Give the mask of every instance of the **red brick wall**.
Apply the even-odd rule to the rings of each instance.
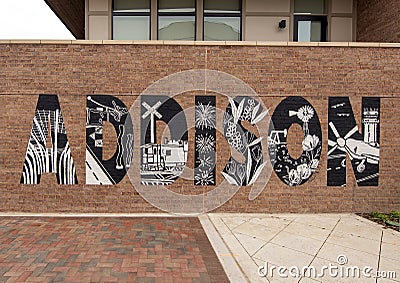
[[[39,212],[155,212],[160,211],[147,202],[135,190],[126,176],[119,185],[111,186],[85,186],[85,116],[86,94],[107,94],[117,96],[129,107],[144,89],[163,77],[180,71],[204,68],[226,72],[242,80],[255,90],[271,113],[286,96],[303,96],[315,107],[321,122],[323,142],[322,156],[318,171],[310,181],[298,187],[288,187],[273,173],[260,196],[252,201],[247,200],[250,188],[242,187],[231,200],[215,211],[222,212],[352,212],[400,209],[400,153],[400,108],[400,48],[302,47],[242,46],[110,45],[72,44],[0,44],[0,201],[0,211]],[[327,169],[328,96],[350,96],[357,123],[361,126],[361,97],[366,96],[381,96],[381,132],[380,177],[378,187],[357,187],[348,161],[347,172],[347,187],[326,187]],[[44,174],[39,185],[20,185],[20,179],[37,100],[39,94],[58,94],[69,142],[77,171],[78,185],[58,185],[54,174]],[[217,179],[219,184],[222,179],[220,172],[225,164],[228,145],[222,135],[217,135]],[[189,193],[200,193],[208,188],[194,187],[192,182],[179,181],[172,189]],[[188,94],[177,97],[183,107],[194,106],[194,95]],[[189,132],[189,165],[193,160],[193,132]],[[228,100],[217,96],[217,107],[224,109]],[[289,144],[299,144],[298,140],[289,140]]]
[[[362,42],[400,42],[400,22],[399,18],[400,12],[400,1],[396,0],[385,0],[381,1],[367,0],[357,0],[357,41]]]

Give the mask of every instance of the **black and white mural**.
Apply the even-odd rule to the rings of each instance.
[[[279,178],[285,183],[290,186],[295,186],[303,184],[310,178],[317,168],[319,163],[322,147],[322,136],[320,123],[316,112],[312,105],[305,99],[301,97],[288,97],[279,104],[272,115],[272,119],[273,127],[270,127],[268,141],[270,158],[273,165],[274,170]],[[304,135],[304,139],[302,143],[303,152],[299,158],[295,160],[290,156],[287,145],[287,136],[289,128],[294,123],[298,124],[302,127]]]
[[[56,173],[58,184],[76,184],[78,183],[74,164],[69,145],[58,98],[56,95],[40,95],[37,104],[24,163],[23,170],[20,182],[23,184],[39,184],[42,173]],[[50,132],[52,148],[46,148],[46,142]]]
[[[182,173],[186,165],[188,153],[188,135],[186,118],[182,108],[174,99],[167,96],[157,95],[141,95],[141,168],[140,166],[141,182],[144,185],[168,185],[173,183]],[[169,137],[166,132],[162,135],[164,140],[159,145],[156,140],[157,136],[157,121],[163,121],[168,127]]]
[[[131,117],[127,108],[124,103],[114,96],[106,95],[93,95],[87,96],[86,113],[86,184],[99,185],[111,185],[119,183],[125,175],[130,166],[133,153],[133,130]],[[117,135],[117,146],[116,151],[112,157],[108,160],[103,160],[103,122],[110,122],[113,126]]]
[[[370,97],[363,97],[362,102],[362,132],[360,133],[356,123],[350,102],[349,97],[329,97],[328,120],[329,124],[328,141],[329,146],[328,155],[328,169],[327,180],[328,186],[346,186],[346,154],[350,158],[358,186],[378,186],[379,168],[380,134],[380,98]]]
[[[194,178],[194,184],[203,186],[214,185],[216,184],[216,96],[195,96],[195,155]]]
[[[224,114],[223,123],[224,135],[230,146],[239,152],[244,156],[245,160],[243,163],[236,160],[231,156],[222,173],[225,179],[231,184],[239,186],[244,186],[253,184],[257,179],[266,163],[263,158],[261,141],[263,137],[258,137],[253,133],[244,128],[241,121],[246,121],[253,125],[254,125],[260,121],[267,115],[268,111],[264,109],[258,101],[251,97],[246,97],[240,96],[233,99],[229,97],[229,104]]]

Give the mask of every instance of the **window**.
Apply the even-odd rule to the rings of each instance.
[[[294,20],[294,31],[293,40],[301,42],[321,42],[326,41],[327,26],[326,5],[326,0],[295,0],[294,13],[295,11]]]
[[[241,0],[222,0],[218,1],[212,0],[204,0],[204,26],[203,39],[207,41],[237,41],[241,40]]]
[[[150,39],[150,0],[113,0],[113,39],[120,40],[146,40]]]
[[[196,10],[195,8],[196,0],[159,0],[158,5],[158,39],[163,40],[195,40],[195,18]]]

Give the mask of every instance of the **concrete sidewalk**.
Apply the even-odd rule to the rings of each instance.
[[[259,214],[207,214],[199,217],[209,239],[231,282],[378,282],[400,282],[400,233],[377,224],[354,214],[279,214],[275,215]],[[308,277],[293,278],[288,271],[291,267],[292,274],[296,275],[296,267],[300,269],[313,266],[317,272],[317,277],[310,273]],[[364,267],[368,267],[365,272],[374,277],[377,271],[395,271],[397,278],[385,279],[368,278],[363,275]],[[287,270],[281,269],[281,273],[288,278],[281,277],[276,269],[265,277],[261,277],[258,273],[266,273],[264,268],[259,270],[259,266],[265,266],[266,262],[270,273],[272,266],[285,266]],[[321,278],[321,267],[331,265],[337,268],[338,276],[332,271],[333,276],[329,276],[329,270],[325,270],[325,275]],[[357,274],[356,271],[351,273],[349,268],[354,266],[360,268],[360,278],[350,278],[345,274]],[[386,277],[393,277],[393,274],[380,274]]]
[[[389,229],[353,214],[205,214],[197,217],[179,216],[162,213],[158,214],[20,214],[6,214],[0,214],[0,282],[216,282],[311,282],[400,282],[400,233]],[[371,267],[366,270],[371,276],[384,271],[382,276],[391,278],[368,278],[363,275],[364,267]],[[304,266],[310,274],[297,277],[291,276],[301,272]],[[351,270],[350,275],[357,274],[357,267],[361,277],[346,276]],[[324,267],[333,269],[332,277]],[[258,274],[268,273],[264,278]],[[319,276],[323,270],[324,276]]]

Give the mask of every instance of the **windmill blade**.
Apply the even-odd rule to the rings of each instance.
[[[334,122],[330,122],[329,125],[336,138],[340,138],[340,136],[336,128],[333,123]]]
[[[354,133],[358,132],[358,126],[355,126],[354,128],[347,133],[344,137],[345,140],[352,136]]]
[[[329,140],[328,141],[328,145],[333,147],[338,145],[337,144],[337,143],[333,141]]]
[[[357,155],[352,151],[351,150],[347,145],[345,147],[346,151],[348,154],[351,160],[353,160],[355,157],[357,160]]]
[[[338,145],[336,145],[330,150],[329,150],[327,155],[329,156],[331,154],[338,148]]]

